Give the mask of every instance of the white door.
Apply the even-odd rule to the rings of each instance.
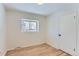
[[[67,14],[63,16],[60,18],[60,34],[59,32],[60,40],[59,38],[60,42],[60,47],[61,45],[60,49],[72,55],[75,55],[75,50],[74,52],[76,45],[76,20],[74,18],[74,14]]]

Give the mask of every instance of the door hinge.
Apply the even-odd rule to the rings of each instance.
[[[73,50],[75,51],[75,47]]]

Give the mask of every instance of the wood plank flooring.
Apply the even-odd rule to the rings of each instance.
[[[44,43],[44,44],[33,46],[28,47],[20,48],[13,50],[8,51],[6,54],[6,56],[70,56],[70,55],[64,52],[63,51],[52,47],[47,44]]]

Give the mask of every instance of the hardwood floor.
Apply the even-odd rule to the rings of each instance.
[[[52,47],[47,44],[44,43],[44,44],[33,46],[23,48],[19,48],[14,50],[11,50],[6,53],[6,56],[70,56],[70,55],[64,52],[63,51]]]

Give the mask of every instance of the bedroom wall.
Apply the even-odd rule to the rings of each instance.
[[[0,55],[4,55],[6,51],[6,25],[5,14],[5,10],[2,4],[0,4]]]
[[[7,11],[6,9],[7,19],[7,48],[8,50],[13,49],[19,47],[27,47],[28,46],[40,44],[45,42],[46,38],[46,16],[39,15],[30,13],[23,12],[15,10],[8,9]],[[39,20],[40,24],[40,31],[38,32],[24,32],[26,33],[22,32],[21,33],[20,24],[20,20],[22,19],[35,19]]]

